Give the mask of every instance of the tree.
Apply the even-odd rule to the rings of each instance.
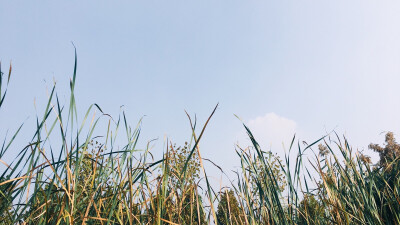
[[[271,171],[271,176],[276,180],[276,184],[279,192],[282,192],[285,188],[287,184],[286,181],[285,176],[281,168],[282,162],[279,156],[275,154],[275,155],[270,151],[267,152],[261,151],[263,157],[254,157],[253,161],[247,167],[247,171],[253,171],[249,175],[251,185],[253,186],[253,191],[258,192],[258,187],[257,182],[264,178],[267,179],[261,183],[265,184],[270,183],[274,183],[270,178],[267,171]]]
[[[177,216],[178,217],[179,217],[178,221],[182,224],[194,224],[198,225],[202,224],[206,224],[205,215],[204,210],[202,204],[202,200],[201,196],[198,195],[197,190],[196,192],[197,187],[193,185],[192,187],[187,189],[187,190],[183,195],[181,202],[182,205],[181,210]]]
[[[180,224],[206,224],[206,219],[202,199],[197,190],[198,186],[197,182],[200,177],[200,160],[197,151],[193,152],[189,161],[187,160],[192,150],[186,141],[183,147],[177,147],[171,144],[164,157],[165,159],[159,178],[160,184],[156,185],[160,187],[154,194],[152,205],[148,207],[150,209],[149,213],[154,214],[161,209],[157,207],[161,204],[164,209],[162,213],[164,219]],[[168,186],[165,194],[161,189],[162,185],[161,182],[167,182],[163,184]],[[169,178],[165,181],[164,177],[168,177]],[[184,171],[185,166],[186,166],[186,170]]]
[[[376,184],[376,188],[373,194],[375,198],[376,203],[379,210],[379,214],[384,222],[385,220],[387,224],[398,224],[398,213],[400,210],[400,206],[398,203],[398,197],[391,197],[398,195],[400,180],[400,145],[396,141],[392,132],[388,132],[385,136],[385,141],[386,145],[382,147],[377,144],[370,144],[369,148],[379,153],[380,159],[375,169],[372,177],[374,181],[367,181],[369,182],[373,182]]]
[[[249,147],[245,149],[240,149],[239,155],[240,154],[242,166],[242,179],[241,177],[238,188],[245,199],[242,203],[246,205],[246,213],[250,216],[259,218],[262,222],[267,224],[272,223],[277,223],[280,219],[285,217],[282,207],[283,198],[282,193],[286,185],[286,180],[282,163],[278,156],[269,151],[269,152],[262,151],[254,140],[254,147]],[[251,138],[253,138],[250,133],[249,134]]]
[[[237,200],[233,191],[234,190],[228,190],[230,191],[225,190],[227,191],[223,192],[217,208],[217,221],[218,225],[226,225],[230,224],[235,225],[244,224],[245,222],[244,214]]]
[[[389,169],[390,164],[400,157],[400,146],[396,141],[392,132],[388,132],[385,136],[386,147],[382,147],[377,144],[372,144],[372,142],[369,146],[369,148],[379,153],[380,159],[378,163],[378,166],[384,169]]]
[[[186,168],[186,175],[184,178],[184,174],[181,174],[184,168],[191,151],[187,142],[186,141],[183,147],[177,147],[171,144],[169,150],[165,155],[166,160],[172,176],[171,179],[172,184],[178,186],[183,183],[190,185],[195,183],[200,177],[200,165],[199,156],[196,150],[192,155],[191,158],[188,162]]]
[[[298,225],[319,224],[324,224],[325,218],[324,208],[317,199],[315,199],[314,195],[309,194],[305,194],[303,199],[300,203],[298,210],[298,219],[297,223]]]

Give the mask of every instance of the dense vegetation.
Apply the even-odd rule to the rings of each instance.
[[[82,120],[78,120],[78,112],[75,102],[76,59],[70,86],[71,93],[68,106],[63,106],[58,99],[55,86],[50,93],[47,105],[42,113],[42,117],[36,117],[37,127],[23,149],[15,149],[14,138],[18,135],[20,128],[9,138],[5,138],[0,148],[0,224],[7,224],[214,224],[400,224],[400,163],[400,145],[396,143],[392,132],[387,133],[385,146],[371,144],[370,149],[379,153],[380,161],[374,166],[369,157],[352,149],[346,139],[336,136],[334,141],[325,136],[309,145],[301,145],[294,136],[287,156],[283,159],[261,149],[248,128],[244,126],[253,145],[246,148],[237,147],[236,152],[241,161],[241,169],[232,183],[218,191],[210,184],[198,144],[214,111],[198,133],[197,121],[189,119],[193,131],[191,139],[180,148],[168,141],[163,155],[153,156],[149,147],[140,150],[136,145],[140,134],[140,123],[134,128],[129,126],[124,113],[115,119],[104,113],[96,103],[89,107]],[[11,66],[8,73],[0,72],[0,111],[4,106],[7,89],[11,74]],[[12,162],[2,160],[10,151],[16,156]],[[125,141],[117,135],[122,132],[126,134]],[[316,156],[312,159],[305,158],[305,153]],[[100,123],[105,122],[104,130],[100,129]]]

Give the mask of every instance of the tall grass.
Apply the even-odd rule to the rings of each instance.
[[[31,138],[21,150],[15,149],[13,143],[21,127],[9,139],[5,138],[0,151],[0,224],[217,224],[400,224],[399,167],[398,158],[390,163],[390,170],[375,167],[364,160],[358,152],[353,150],[346,139],[336,135],[334,142],[327,135],[304,147],[294,136],[284,160],[279,160],[269,153],[262,150],[249,129],[244,125],[252,145],[249,149],[237,147],[236,152],[241,161],[241,170],[237,171],[236,180],[230,184],[231,195],[225,189],[217,190],[210,184],[198,144],[216,108],[197,134],[197,122],[188,116],[193,134],[182,157],[177,162],[172,153],[178,150],[167,141],[164,155],[154,157],[151,152],[150,143],[142,150],[137,145],[140,134],[140,122],[134,127],[130,126],[123,111],[116,119],[106,114],[96,103],[88,107],[81,120],[76,106],[75,91],[77,71],[77,58],[75,53],[75,64],[70,85],[69,105],[63,105],[59,99],[54,85],[42,114],[36,117],[36,126]],[[7,74],[0,72],[0,111],[4,104],[11,73],[11,66]],[[15,159],[9,163],[2,160],[7,152],[16,154]],[[317,143],[323,143],[320,147],[321,153],[316,150]],[[305,157],[306,153],[315,155],[312,159]],[[220,203],[222,196],[226,205],[225,209]],[[120,136],[121,131],[124,137],[123,142]],[[194,178],[195,173],[202,175]]]

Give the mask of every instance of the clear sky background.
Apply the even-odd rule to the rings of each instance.
[[[140,1],[11,1],[0,1],[0,58],[4,71],[12,60],[13,72],[5,107],[0,111],[1,139],[7,129],[14,130],[25,120],[26,125],[18,140],[20,144],[31,136],[35,119],[34,99],[40,104],[46,102],[46,87],[51,87],[54,78],[57,82],[60,96],[67,103],[69,80],[73,72],[74,50],[71,41],[76,45],[78,54],[78,70],[76,92],[81,114],[92,103],[98,103],[106,113],[117,116],[123,104],[132,126],[144,115],[142,145],[150,139],[159,138],[153,150],[161,155],[165,135],[180,146],[191,136],[190,129],[184,110],[197,117],[202,125],[218,101],[220,105],[208,127],[201,145],[202,154],[227,169],[239,166],[234,146],[237,141],[245,143],[244,132],[241,123],[234,115],[238,115],[249,125],[264,148],[271,148],[275,152],[282,153],[282,142],[288,144],[295,131],[301,139],[311,142],[333,129],[347,136],[355,148],[366,149],[369,143],[383,143],[385,130],[400,133],[400,2],[394,1],[177,1]]]

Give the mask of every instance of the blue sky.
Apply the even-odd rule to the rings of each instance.
[[[162,152],[164,135],[179,145],[190,137],[190,127],[184,111],[198,115],[200,125],[204,122],[216,104],[220,105],[205,134],[201,147],[204,156],[227,168],[238,166],[234,146],[237,141],[245,142],[241,123],[233,114],[240,116],[255,132],[262,145],[276,152],[282,152],[281,141],[287,143],[295,131],[304,140],[311,142],[334,128],[340,134],[345,134],[354,146],[364,150],[370,142],[383,143],[383,131],[400,131],[400,4],[394,1],[169,1],[68,1],[62,2],[0,1],[0,59],[4,70],[12,60],[13,75],[5,107],[0,113],[1,134],[4,138],[5,129],[15,130],[21,121],[28,123],[19,140],[23,142],[30,131],[29,123],[34,124],[34,98],[40,105],[46,101],[46,87],[50,87],[55,78],[61,96],[67,99],[69,80],[73,69],[74,51],[71,41],[76,45],[78,54],[77,100],[82,111],[92,103],[98,103],[105,111],[117,117],[122,104],[132,125],[144,115],[142,141],[158,138],[154,151]]]

